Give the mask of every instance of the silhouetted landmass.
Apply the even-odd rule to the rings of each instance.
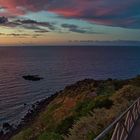
[[[44,78],[37,76],[39,75],[24,75],[26,76],[21,76],[26,80],[34,81],[38,81]]]

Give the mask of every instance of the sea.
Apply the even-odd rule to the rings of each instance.
[[[140,74],[140,47],[130,46],[67,46],[31,46],[21,47],[15,46],[17,47],[0,47],[0,127],[3,123],[18,124],[33,104],[52,95],[57,91],[62,90],[66,86],[74,83],[77,81],[82,80],[86,78],[99,79],[115,78],[116,79],[125,79],[134,77]],[[25,75],[38,75],[44,79],[37,81],[27,81],[21,77]]]

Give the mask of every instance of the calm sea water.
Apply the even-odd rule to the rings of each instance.
[[[63,88],[67,85],[82,79],[87,78],[101,79],[112,78],[124,79],[125,78],[130,78],[139,74],[140,74],[140,47],[7,47],[1,47],[0,50],[0,125],[4,122],[14,123],[18,123],[20,120],[31,106],[31,105],[37,101],[47,97],[59,90]],[[21,77],[28,74],[35,74],[39,75],[45,79],[36,82],[26,81]],[[28,106],[23,106],[25,102]]]

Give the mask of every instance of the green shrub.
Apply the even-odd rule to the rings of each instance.
[[[89,111],[91,111],[95,108],[103,108],[103,107],[108,109],[113,105],[113,101],[108,98],[108,96],[100,96],[96,97],[96,99],[87,99],[83,101],[78,103],[75,109],[75,116],[77,119],[83,116],[85,116],[91,112]]]
[[[62,136],[56,133],[52,132],[49,133],[45,132],[43,133],[39,136],[38,140],[64,140]]]
[[[137,76],[137,77],[130,81],[131,84],[135,86],[140,86],[140,75]]]
[[[75,109],[75,113],[78,118],[84,116],[85,116],[91,111],[92,111],[95,105],[94,100],[92,99],[85,99],[84,101],[80,102],[77,104]]]
[[[90,131],[89,133],[88,131],[86,138],[87,136],[87,140],[92,140],[96,137],[95,136],[94,132]]]
[[[97,89],[97,95],[111,95],[115,92],[114,85],[113,85],[109,83],[101,83]]]
[[[113,83],[115,90],[117,90],[121,89],[124,85],[128,84],[128,83],[127,79],[126,81],[120,80],[114,80]]]
[[[94,108],[104,108],[108,109],[111,108],[112,104],[113,106],[113,101],[108,98],[109,97],[103,96],[99,96],[101,97],[97,97],[95,101],[95,105]]]
[[[61,134],[65,134],[66,136],[69,132],[69,129],[72,128],[72,127],[74,123],[74,118],[75,117],[72,116],[68,117],[61,121],[61,123],[56,127],[55,132]]]

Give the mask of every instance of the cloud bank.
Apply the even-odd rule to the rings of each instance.
[[[139,6],[140,4],[140,0],[90,0],[0,0],[0,7],[3,7],[3,12],[0,12],[0,15],[5,15],[9,16],[14,15],[24,15],[30,12],[32,12],[47,11],[52,12],[64,17],[65,18],[69,18],[80,19],[92,22],[98,24],[113,26],[119,27],[132,28],[140,28],[140,10]]]
[[[47,33],[52,31],[61,32],[67,32],[62,29],[66,29],[71,32],[79,33],[96,34],[100,34],[96,32],[95,32],[91,29],[85,28],[81,28],[80,26],[72,24],[61,24],[58,28],[58,25],[56,28],[56,24],[58,23],[44,22],[40,22],[35,20],[29,19],[25,19],[21,18],[10,20],[6,17],[2,16],[4,17],[0,17],[0,26],[2,26],[12,28],[18,28],[22,29],[20,28],[31,30],[35,32],[33,33],[38,33],[42,34]],[[3,35],[2,33],[1,35]]]
[[[18,27],[26,29],[35,31],[37,33],[44,33],[48,32],[52,30],[55,30],[55,27],[53,23],[47,22],[39,22],[35,20],[27,19],[15,19],[10,21],[8,18],[3,16],[4,17],[0,17],[0,26],[3,26],[11,28],[18,28]]]

